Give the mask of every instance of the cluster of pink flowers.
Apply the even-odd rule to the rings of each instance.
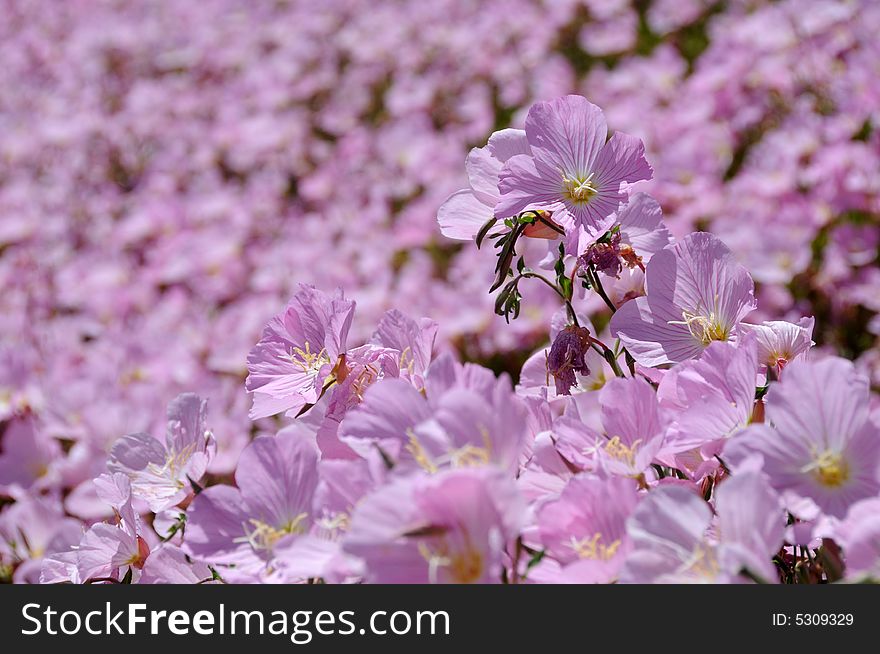
[[[811,352],[814,320],[745,322],[757,307],[752,277],[716,235],[698,231],[676,240],[663,223],[657,202],[635,186],[653,175],[639,139],[616,131],[609,137],[602,111],[581,96],[566,96],[531,107],[523,131],[503,129],[469,157],[470,188],[454,193],[437,213],[441,229],[481,246],[496,241],[496,312],[514,322],[520,313],[520,284],[539,282],[553,290],[560,306],[552,321],[552,342],[528,358],[516,387],[507,376],[435,351],[439,324],[388,310],[364,344],[349,344],[357,304],[338,290],[332,296],[304,283],[284,309],[269,321],[247,358],[250,418],[287,417],[279,431],[257,435],[243,448],[230,484],[205,475],[218,451],[205,400],[189,392],[168,405],[165,441],[138,432],[118,438],[92,487],[114,516],[83,529],[43,498],[25,498],[2,514],[7,546],[33,553],[15,574],[46,583],[494,583],[825,582],[872,579],[879,575],[880,415],[866,379],[847,359]],[[0,472],[16,485],[41,484],[30,473],[52,456],[29,417],[8,426]],[[608,306],[612,318],[601,331],[580,311],[593,294]],[[515,253],[520,238],[550,245],[534,269]]]
[[[517,581],[675,581],[704,572],[718,580],[814,581],[877,574],[877,386],[880,381],[880,83],[880,7],[868,0],[650,0],[363,2],[67,2],[7,0],[0,27],[0,170],[0,581]]]

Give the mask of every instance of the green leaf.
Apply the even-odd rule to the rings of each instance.
[[[478,249],[481,247],[483,241],[488,233],[491,229],[497,222],[497,218],[493,217],[484,223],[478,232],[476,239],[476,245]]]

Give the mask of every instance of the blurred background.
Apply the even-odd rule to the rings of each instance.
[[[0,455],[0,495],[60,493],[67,513],[89,520],[97,514],[88,482],[103,470],[107,446],[126,432],[163,429],[165,403],[182,390],[209,396],[210,422],[221,446],[214,473],[228,473],[253,430],[243,385],[245,357],[267,319],[282,308],[300,281],[344,290],[358,305],[352,342],[366,338],[385,309],[393,307],[440,321],[442,347],[516,375],[523,359],[546,340],[554,299],[530,286],[521,318],[509,327],[493,314],[489,288],[493,255],[441,237],[435,223],[436,210],[449,193],[466,185],[463,157],[496,129],[521,125],[530,103],[574,92],[603,107],[611,127],[643,137],[656,178],[641,188],[656,196],[675,235],[709,229],[723,238],[756,278],[762,320],[815,315],[818,345],[851,358],[880,384],[880,133],[880,3],[873,0],[478,0],[138,0],[0,0],[0,423],[6,427]]]

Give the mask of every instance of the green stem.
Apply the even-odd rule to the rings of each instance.
[[[597,294],[601,297],[613,314],[618,309],[610,299],[605,290],[599,277],[599,274],[591,264],[587,269],[589,276],[589,280]]]

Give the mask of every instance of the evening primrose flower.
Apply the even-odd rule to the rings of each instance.
[[[247,391],[253,394],[253,405],[249,415],[253,420],[283,412],[294,418],[306,404],[314,404],[320,396],[325,384],[333,376],[344,374],[344,363],[339,358],[345,354],[347,337],[356,304],[345,299],[341,290],[331,297],[309,285],[302,285],[285,310],[271,319],[264,329],[260,340],[247,357],[248,374],[246,382]]]
[[[607,583],[615,581],[631,545],[626,529],[626,523],[636,506],[639,499],[635,482],[621,477],[602,478],[587,474],[581,474],[570,479],[559,497],[542,504],[537,509],[538,532],[546,553],[561,565],[559,582],[568,577],[568,581],[576,583]]]
[[[666,486],[655,489],[639,504],[629,521],[627,528],[633,547],[621,570],[620,580],[625,583],[738,583],[746,580],[744,573],[771,583],[779,579],[770,560],[783,544],[784,524],[779,497],[758,471],[743,472],[726,480],[718,487],[716,503],[717,520],[713,521],[713,509],[700,497],[690,490],[677,486]]]
[[[191,482],[197,482],[204,474],[213,456],[216,446],[213,436],[206,426],[207,401],[192,393],[186,393],[179,396],[169,404],[166,438],[164,443],[146,433],[130,434],[119,439],[112,447],[108,467],[111,471],[124,473],[130,478],[134,495],[148,502],[151,511],[159,512],[181,502],[190,491]]]
[[[869,415],[869,381],[858,373],[851,362],[840,358],[831,357],[817,362],[798,360],[787,366],[781,381],[771,386],[766,398],[766,424],[755,424],[730,441],[722,456],[734,470],[750,465],[747,460],[760,457],[762,466],[774,487],[796,498],[809,498],[829,515],[842,518],[853,503],[880,494],[880,428]]]
[[[525,131],[507,128],[493,133],[485,147],[472,149],[466,160],[466,167],[470,188],[455,191],[439,208],[437,218],[442,234],[448,238],[459,240],[475,240],[482,226],[495,217],[495,208],[500,198],[498,183],[503,164],[512,157],[519,155],[529,155],[531,151]],[[529,237],[555,239],[559,234],[550,223],[539,221],[525,228],[524,235]]]
[[[498,469],[486,467],[444,471],[436,475],[412,475],[393,481],[363,500],[354,511],[350,530],[343,543],[345,550],[364,561],[367,581],[379,583],[497,583],[501,582],[505,548],[518,536],[526,515],[525,506],[512,479]]]
[[[610,325],[612,333],[619,338],[636,361],[648,367],[680,362],[697,357],[711,342],[734,340],[741,320],[756,307],[753,281],[747,270],[735,261],[731,252],[716,236],[698,231],[654,254],[646,268],[645,281],[646,295],[626,302],[613,316]]]
[[[608,129],[602,110],[580,96],[568,95],[549,102],[539,102],[532,106],[526,119],[525,132],[531,152],[514,156],[507,160],[501,170],[499,180],[500,199],[495,207],[495,216],[501,218],[513,216],[527,209],[551,210],[554,221],[564,227],[570,243],[576,244],[582,232],[597,237],[613,225],[615,212],[628,198],[621,185],[652,178],[653,172],[644,155],[644,146],[640,139],[617,131],[608,140]]]
[[[341,440],[361,456],[368,457],[380,453],[389,465],[393,465],[395,475],[419,471],[434,474],[444,469],[486,466],[499,466],[511,472],[515,470],[525,443],[527,411],[521,399],[514,394],[509,379],[505,377],[497,380],[492,377],[492,387],[485,394],[470,388],[455,386],[435,395],[429,392],[427,398],[406,381],[399,379],[379,380],[368,389],[362,403],[347,414],[339,430]]]
[[[786,365],[809,350],[813,346],[812,335],[815,322],[814,317],[803,317],[796,323],[785,321],[769,321],[759,324],[740,323],[740,330],[744,333],[754,333],[757,341],[759,363],[780,373]]]
[[[306,534],[313,527],[312,502],[319,480],[317,467],[318,453],[314,444],[294,433],[281,431],[275,436],[258,436],[242,452],[235,475],[236,486],[218,485],[206,489],[198,495],[188,509],[183,548],[190,555],[201,560],[235,567],[226,569],[223,576],[254,580],[265,574],[275,546],[286,536]]]

